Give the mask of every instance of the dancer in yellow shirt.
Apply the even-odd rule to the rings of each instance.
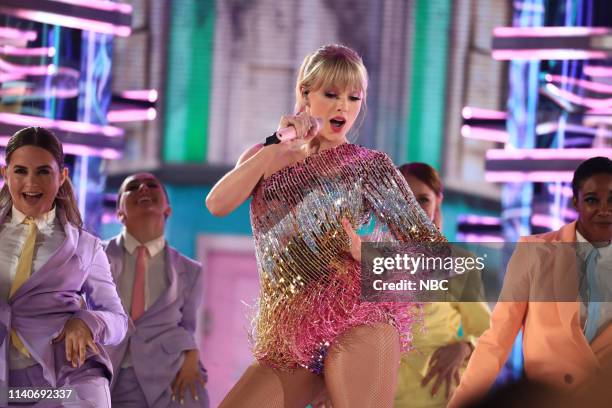
[[[423,324],[413,329],[413,350],[403,354],[401,359],[395,401],[395,408],[410,407],[445,407],[459,381],[460,376],[465,368],[477,339],[489,326],[490,310],[485,302],[436,302],[425,305]],[[443,189],[439,175],[432,167],[424,163],[412,163],[401,166],[399,170],[406,179],[415,196],[416,200],[436,226],[440,229],[442,222],[440,208],[443,197]],[[464,275],[472,279],[480,276],[473,272]]]

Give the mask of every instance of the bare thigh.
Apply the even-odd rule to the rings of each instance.
[[[238,407],[243,408],[261,408],[304,407],[318,395],[325,387],[323,379],[303,368],[294,369],[291,373],[277,370],[258,362],[254,362],[246,371],[220,404],[220,408]]]
[[[378,407],[392,407],[396,388],[397,375],[400,359],[400,348],[399,335],[394,327],[385,323],[379,323],[374,325],[360,326],[350,329],[333,343],[326,358],[324,367],[325,383],[334,408],[357,407],[369,408]]]

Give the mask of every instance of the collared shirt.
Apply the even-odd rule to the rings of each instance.
[[[123,262],[123,269],[118,280],[118,292],[125,310],[129,315],[131,311],[132,294],[135,276],[137,249],[140,245],[146,246],[149,254],[147,269],[145,276],[145,311],[151,307],[159,298],[168,287],[169,283],[165,265],[164,249],[166,244],[165,238],[163,235],[149,242],[142,244],[124,229],[122,233],[122,238],[123,246],[125,250]],[[121,366],[126,367],[131,366],[131,361],[128,353]]]
[[[27,216],[13,206],[10,215],[0,227],[0,296],[8,302],[11,285],[15,277],[18,261],[29,232],[29,226],[23,222]],[[32,275],[40,269],[62,245],[66,237],[61,224],[56,217],[55,207],[50,211],[35,219],[38,228],[34,252]],[[36,364],[35,360],[22,354],[11,345],[9,349],[9,363],[11,368],[16,369],[27,367]]]
[[[600,304],[600,317],[598,325],[598,333],[612,322],[612,244],[608,244],[607,246],[598,248],[599,254],[596,265],[597,287],[602,297],[602,301]],[[577,241],[579,244],[577,250],[578,257],[584,264],[593,247],[577,230],[576,232]],[[588,313],[588,304],[586,301],[585,290],[588,286],[586,283],[585,268],[581,267],[581,281],[585,283],[581,287],[581,296],[582,300],[580,310],[581,324],[585,324]]]

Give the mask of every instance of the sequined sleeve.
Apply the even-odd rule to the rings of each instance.
[[[401,242],[447,242],[444,237],[428,218],[417,202],[405,179],[396,169],[391,160],[385,153],[377,152],[376,156],[365,164],[365,173],[363,184],[364,196],[366,203],[374,213],[378,222],[382,223],[391,233],[395,239]]]

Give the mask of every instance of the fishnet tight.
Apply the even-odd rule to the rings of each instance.
[[[360,326],[347,331],[331,346],[325,361],[324,378],[315,375],[304,369],[297,369],[292,372],[281,372],[258,362],[250,366],[221,403],[220,408],[303,408],[311,401],[326,387],[334,408],[383,408],[392,407],[395,392],[397,372],[400,359],[399,338],[396,329],[387,324],[380,323],[372,326]]]

